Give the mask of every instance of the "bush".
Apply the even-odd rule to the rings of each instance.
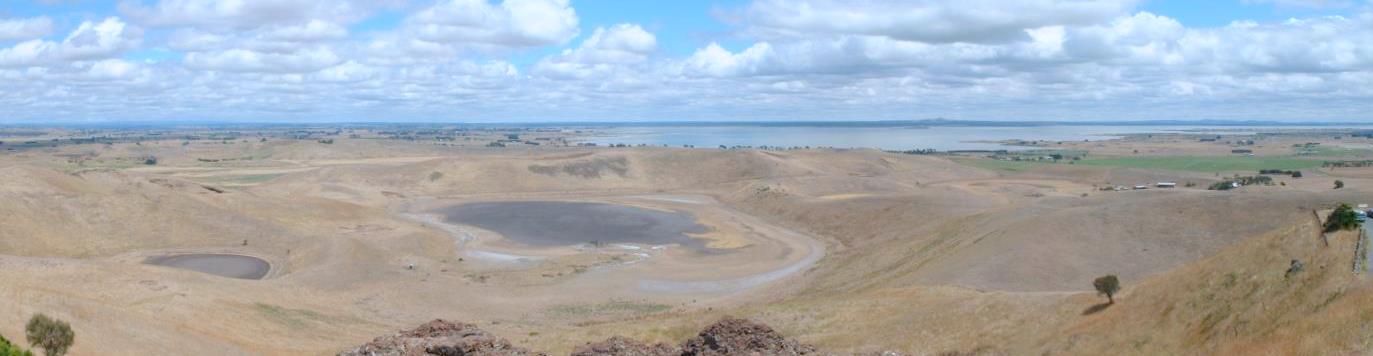
[[[0,336],[0,356],[33,356],[33,353],[18,346],[13,344],[2,336]]]
[[[32,345],[44,349],[44,354],[48,356],[60,356],[65,354],[74,341],[74,333],[67,322],[51,318],[41,313],[32,317],[26,325],[27,340]]]
[[[1343,230],[1350,230],[1357,229],[1360,225],[1356,215],[1352,208],[1347,204],[1342,203],[1331,213],[1326,222],[1324,229],[1325,232],[1333,232]]]
[[[1345,184],[1344,183],[1342,180],[1335,180],[1334,183],[1334,189],[1339,189],[1343,188]]]
[[[149,156],[149,157],[145,159],[144,164],[147,165],[155,165],[158,163],[158,159],[154,156]]]

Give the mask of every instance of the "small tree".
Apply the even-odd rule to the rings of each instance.
[[[31,345],[44,349],[44,354],[48,356],[60,356],[65,354],[74,341],[74,333],[67,322],[51,318],[41,313],[32,317],[26,325],[27,340]]]
[[[1341,180],[1335,180],[1334,183],[1334,189],[1340,189],[1344,187],[1344,182]]]
[[[1111,304],[1115,303],[1113,297],[1120,289],[1120,285],[1117,276],[1113,275],[1107,275],[1094,279],[1093,286],[1100,295],[1104,295],[1108,297],[1108,302]]]
[[[1341,230],[1350,230],[1357,229],[1360,224],[1357,219],[1357,215],[1349,205],[1342,203],[1333,211],[1327,219],[1324,229],[1325,232],[1333,232]]]

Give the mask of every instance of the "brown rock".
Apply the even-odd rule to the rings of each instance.
[[[339,356],[412,356],[435,355],[509,356],[542,355],[511,345],[508,341],[495,337],[471,324],[450,322],[436,319],[412,330],[399,332],[392,335],[379,337],[368,343],[354,349],[340,352]]]
[[[600,342],[587,344],[574,350],[571,356],[662,356],[677,355],[681,353],[677,348],[669,345],[660,343],[651,346],[625,337],[617,336]]]
[[[744,319],[728,318],[719,321],[703,330],[694,338],[688,340],[681,346],[681,355],[703,356],[724,355],[813,355],[818,353],[814,348],[783,337],[767,325]]]
[[[757,356],[820,355],[813,347],[785,338],[768,326],[745,319],[725,318],[711,325],[692,338],[677,347],[662,343],[650,345],[631,339],[619,336],[595,343],[589,343],[574,350],[572,356],[731,356],[740,355]],[[339,353],[340,356],[414,356],[437,355],[514,356],[545,355],[517,347],[480,329],[476,325],[434,320],[415,329],[377,338],[359,347]]]

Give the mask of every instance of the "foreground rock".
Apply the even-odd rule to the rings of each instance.
[[[377,338],[372,341],[357,348],[339,353],[340,356],[412,356],[431,355],[454,356],[464,355],[483,356],[505,356],[544,355],[513,346],[507,341],[491,335],[472,324],[448,322],[440,319],[436,319],[415,329]]]
[[[661,343],[651,346],[632,339],[616,336],[601,342],[591,343],[578,348],[570,355],[575,356],[656,356],[679,355],[682,354],[677,347]]]
[[[743,319],[726,318],[708,327],[693,338],[688,340],[682,345],[681,355],[698,355],[702,356],[725,355],[806,355],[817,354],[814,348],[785,338],[767,325]]]
[[[572,352],[574,356],[691,356],[764,355],[770,356],[818,354],[813,347],[787,339],[767,325],[744,319],[726,318],[711,325],[677,347],[662,343],[650,345],[631,339],[617,336],[600,342],[586,344]],[[443,320],[434,320],[416,329],[378,338],[357,348],[338,353],[342,356],[362,356],[479,355],[544,355],[511,345],[508,341],[494,337],[472,324],[447,322]]]

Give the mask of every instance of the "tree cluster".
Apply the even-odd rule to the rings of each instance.
[[[1347,204],[1342,203],[1331,213],[1325,224],[1324,232],[1332,232],[1344,230],[1352,230],[1357,229],[1360,225],[1357,215],[1351,207]]]

